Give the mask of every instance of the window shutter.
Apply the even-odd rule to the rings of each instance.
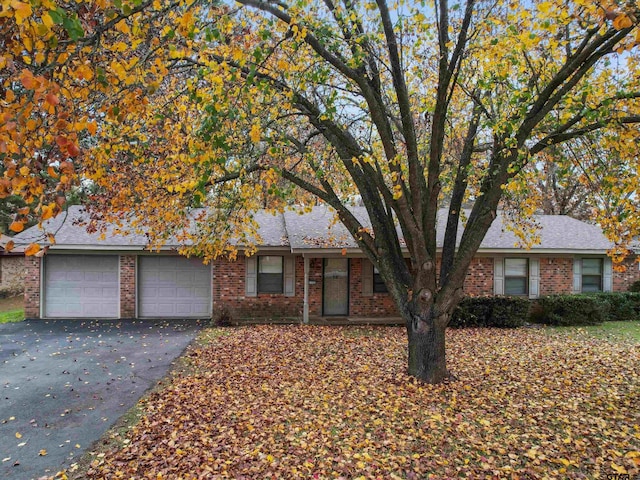
[[[612,281],[612,259],[609,257],[605,257],[603,264],[603,292],[610,292],[613,290]]]
[[[539,294],[540,286],[540,264],[538,259],[531,258],[529,261],[529,298],[538,298]]]
[[[290,297],[295,296],[295,256],[284,256],[284,295]]]
[[[257,296],[257,256],[252,256],[250,257],[246,257],[246,263],[245,286],[245,295],[249,297],[253,297]]]
[[[373,264],[366,258],[361,260],[362,264],[362,273],[361,271],[362,279],[362,296],[373,296]]]
[[[581,258],[574,258],[573,271],[573,289],[574,293],[581,293],[582,287],[582,262]]]
[[[503,258],[494,258],[494,295],[504,295],[504,263]]]

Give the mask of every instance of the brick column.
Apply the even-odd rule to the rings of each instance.
[[[136,287],[136,256],[132,255],[122,255],[119,257],[120,279],[120,318],[135,318],[136,297],[135,293]]]
[[[25,291],[24,295],[25,305],[25,318],[40,318],[40,301],[41,295],[40,291],[41,271],[42,259],[34,256],[24,256],[25,268],[25,274],[24,287]]]

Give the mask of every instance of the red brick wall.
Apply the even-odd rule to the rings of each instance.
[[[30,256],[25,258],[25,269],[26,271],[24,284],[25,316],[27,318],[40,318],[40,289],[41,267],[42,258]]]
[[[358,258],[350,259],[350,299],[349,314],[353,316],[372,317],[400,316],[392,297],[387,293],[375,293],[371,296],[362,296],[362,268],[363,262],[368,260]]]
[[[633,282],[640,280],[640,266],[636,259],[639,257],[631,257],[633,258],[628,258],[623,262],[626,269],[624,272],[613,272],[613,291],[620,292],[628,291],[629,288]]]
[[[569,294],[573,292],[573,258],[568,257],[562,258],[540,258],[540,295],[563,294]]]
[[[322,292],[323,270],[323,259],[319,258],[311,258],[309,261],[310,265],[309,274],[309,316],[322,316]],[[304,281],[304,268],[302,270],[302,281]],[[304,266],[304,262],[302,258],[302,265]]]
[[[475,257],[471,262],[464,283],[463,289],[465,294],[471,296],[493,295],[494,291],[493,275],[494,269],[494,259],[491,257]]]
[[[236,261],[221,259],[214,262],[212,273],[213,314],[223,306],[228,307],[236,318],[272,318],[285,317],[302,318],[303,310],[304,275],[304,259],[296,256],[295,297],[289,297],[279,294],[260,294],[256,297],[245,297],[245,256],[240,256]],[[351,258],[350,263],[350,304],[349,315],[356,317],[381,317],[399,315],[390,294],[376,294],[366,297],[362,297],[362,271],[363,259]],[[540,258],[540,294],[571,293],[573,284],[573,259],[569,257],[555,258]],[[493,295],[494,258],[490,257],[477,257],[472,261],[464,283],[464,290],[467,295]],[[120,258],[120,287],[121,291],[120,306],[122,319],[135,317],[135,306],[136,256],[123,254]],[[25,257],[25,314],[27,318],[38,318],[40,314],[40,258]],[[322,316],[323,262],[321,258],[314,258],[310,260],[309,311],[310,316]],[[629,258],[626,273],[614,272],[613,283],[614,291],[625,291],[633,281],[640,279],[639,265]]]
[[[136,256],[132,255],[121,255],[119,258],[120,280],[120,318],[134,318],[136,314]]]
[[[238,318],[301,317],[303,306],[303,284],[304,280],[303,261],[301,257],[296,258],[295,291],[295,296],[290,297],[283,294],[259,294],[255,297],[246,297],[245,292],[245,281],[246,259],[242,254],[234,261],[229,261],[225,259],[218,259],[213,263],[213,312],[214,319],[217,311],[224,307],[229,309],[234,317]]]

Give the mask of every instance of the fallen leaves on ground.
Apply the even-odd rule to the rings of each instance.
[[[209,345],[194,347],[188,353],[193,369],[176,377],[169,387],[150,396],[145,405],[146,414],[119,450],[111,451],[93,462],[87,474],[88,478],[222,478],[245,479],[293,478],[421,478],[511,478],[515,479],[570,478],[604,478],[610,473],[640,474],[640,351],[637,346],[596,340],[555,337],[536,330],[460,330],[448,332],[448,363],[458,380],[439,386],[420,384],[406,375],[406,335],[402,328],[267,326],[227,329]]]

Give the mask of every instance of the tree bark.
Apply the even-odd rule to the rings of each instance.
[[[442,318],[437,318],[434,314],[434,309],[430,308],[427,312],[412,312],[410,307],[405,315],[408,337],[408,374],[428,383],[441,383],[450,376],[446,366],[445,341],[446,321]]]

